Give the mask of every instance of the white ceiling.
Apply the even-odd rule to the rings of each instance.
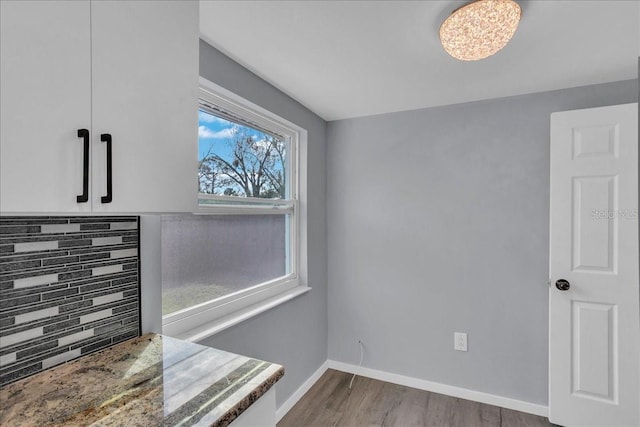
[[[477,62],[462,62],[449,57],[439,44],[438,30],[442,20],[466,1],[449,0],[415,1],[222,1],[200,0],[200,31],[203,39],[327,120],[331,120],[450,104],[635,78],[640,47],[640,1],[586,0],[541,0],[519,1],[524,12],[519,28],[508,46],[492,57]]]

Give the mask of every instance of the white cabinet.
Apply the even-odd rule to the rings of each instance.
[[[197,178],[198,2],[189,0],[159,1],[13,1],[1,0],[1,38],[0,209],[2,213],[55,212],[191,212],[196,204]],[[83,191],[83,144],[77,129],[89,130],[88,199],[87,203],[78,203],[77,198]],[[103,135],[110,135],[112,142],[112,198],[109,203],[101,198],[107,194],[107,144]]]
[[[0,211],[67,211],[82,212],[91,210],[90,204],[76,204],[76,194],[82,193],[82,145],[77,136],[77,129],[91,127],[91,82],[90,7],[89,2],[67,1],[16,2],[2,0],[0,6]]]
[[[263,395],[233,421],[230,425],[233,427],[276,427],[276,396],[275,388],[273,387]]]
[[[92,115],[94,135],[93,178],[93,207],[108,211],[194,211],[197,199],[197,130],[198,48],[199,40],[198,3],[194,1],[100,1],[92,2]],[[113,139],[113,201],[109,204],[102,204],[99,199],[106,193],[105,144],[99,141],[98,135],[109,132]]]

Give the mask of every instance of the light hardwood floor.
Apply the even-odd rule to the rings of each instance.
[[[530,427],[553,426],[546,418],[470,401],[442,395],[362,377],[356,377],[350,395],[348,391],[351,374],[332,370],[328,370],[278,424],[278,427],[341,426],[384,426],[483,427]]]

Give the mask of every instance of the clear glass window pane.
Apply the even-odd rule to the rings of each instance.
[[[284,276],[290,272],[289,247],[289,219],[287,214],[279,215],[166,215],[162,217],[162,292],[163,316],[171,313],[217,298]]]
[[[199,192],[205,194],[276,199],[284,199],[288,197],[289,163],[289,142],[282,138],[243,124],[236,123],[214,115],[200,108],[199,113],[199,154]]]

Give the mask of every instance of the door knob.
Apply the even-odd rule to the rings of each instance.
[[[560,279],[556,281],[555,285],[558,290],[565,291],[569,290],[570,286],[570,282],[564,279]]]

